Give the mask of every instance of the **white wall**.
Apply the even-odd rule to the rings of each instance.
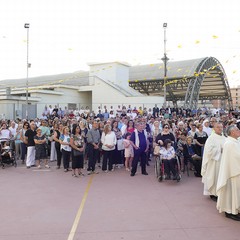
[[[36,96],[41,98],[41,100],[37,105],[37,117],[41,117],[45,106],[47,105],[48,107],[50,104],[53,108],[55,105],[62,108],[63,109],[68,106],[69,103],[76,104],[76,107],[79,108],[82,106],[86,107],[87,106],[91,107],[92,102],[91,99],[91,92],[83,92],[79,93],[77,89],[73,89],[63,88],[60,87],[55,89],[56,92],[60,92],[63,94],[61,95],[53,95],[41,93],[32,93],[31,95],[32,97]]]
[[[128,81],[129,79],[129,65],[124,64],[117,62],[112,62],[114,63],[110,63],[94,64],[90,65],[89,77],[90,76],[98,76],[99,78],[107,80],[113,83],[123,87],[129,87]]]
[[[135,97],[127,97],[125,96],[120,92],[107,84],[103,81],[97,78],[95,78],[95,84],[92,88],[92,106],[93,110],[96,110],[99,106],[103,107],[105,104],[108,108],[108,106],[112,106],[116,108],[119,105],[125,105],[127,108],[129,104],[133,107],[137,107],[138,108],[140,106],[149,108],[153,108],[156,103],[160,107],[162,106],[164,101],[162,97],[149,96]]]
[[[23,103],[25,106],[26,102],[24,101],[18,100],[20,101],[12,100],[2,100],[0,103],[0,119],[13,119],[18,118],[16,117],[22,118],[22,107]],[[19,115],[15,114],[18,113]]]

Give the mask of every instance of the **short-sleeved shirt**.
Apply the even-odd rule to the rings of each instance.
[[[45,153],[45,143],[41,143],[43,144],[35,144],[35,147],[36,151],[44,151]],[[40,136],[40,137],[36,135],[34,137],[35,140],[43,140],[46,138],[44,136]]]
[[[25,132],[25,136],[28,138],[28,142],[27,146],[35,146],[34,137],[36,135],[36,131],[34,129],[34,131],[30,129],[29,129]]]

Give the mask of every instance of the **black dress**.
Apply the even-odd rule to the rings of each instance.
[[[40,144],[35,144],[35,151],[36,149],[35,155],[35,159],[37,160],[46,159],[46,144],[44,143]],[[39,137],[36,135],[35,134],[34,139],[39,140],[43,140],[46,138],[43,136]]]
[[[76,169],[83,168],[84,164],[83,156],[83,152],[81,152],[72,148],[73,153],[72,156],[72,169]],[[78,148],[82,148],[84,145],[84,138],[80,135],[73,135],[73,137],[74,145]]]

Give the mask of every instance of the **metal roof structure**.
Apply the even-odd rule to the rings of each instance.
[[[206,57],[204,58],[172,62],[168,62],[167,67],[167,77],[164,79],[164,65],[159,63],[157,64],[153,64],[133,66],[129,67],[129,86],[143,94],[150,95],[163,95],[164,81],[166,82],[166,101],[172,101],[175,105],[179,101],[184,101],[184,108],[197,108],[198,102],[200,100],[211,100],[216,99],[227,100],[228,104],[228,108],[232,108],[232,101],[231,94],[226,74],[220,62],[215,57]],[[89,86],[89,71],[79,71],[77,72],[28,78],[28,83],[30,88],[48,89],[57,86],[70,86],[74,87]],[[0,92],[2,92],[9,88],[15,91],[26,88],[26,78],[20,79],[10,79],[0,81]]]
[[[89,85],[89,72],[87,71],[80,71],[78,72],[68,73],[52,75],[47,76],[43,76],[28,78],[28,82],[30,87],[36,87],[40,86],[44,88],[44,85],[48,87],[52,85],[65,85],[74,86],[76,87]],[[23,79],[12,79],[4,80],[0,81],[0,89],[5,89],[6,87],[10,87],[11,89],[18,88],[26,88],[26,78],[21,78]]]
[[[167,77],[164,79],[164,64],[151,64],[131,67],[129,77],[130,75],[129,84],[130,86],[144,94],[151,95],[163,95],[164,81],[166,82],[166,100],[171,101],[175,104],[179,101],[184,101],[184,108],[197,108],[198,102],[200,100],[209,100],[218,99],[227,100],[229,109],[232,105],[232,101],[231,94],[226,74],[220,62],[215,57],[206,57],[204,58],[172,62],[168,62],[167,67]]]

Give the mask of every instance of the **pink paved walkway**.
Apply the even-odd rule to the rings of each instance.
[[[154,175],[153,161],[152,166],[148,167],[149,176],[144,176],[139,173],[133,178],[123,169],[118,169],[114,172],[94,175],[87,195],[86,189],[91,177],[87,176],[79,178],[72,178],[71,172],[65,173],[61,170],[57,170],[53,166],[50,171],[31,169],[27,169],[20,165],[16,168],[10,167],[0,170],[0,189],[1,193],[0,208],[0,240],[67,240],[82,200],[86,199],[73,239],[98,240],[154,240],[158,239],[165,240],[223,240],[240,240],[240,223],[226,218],[217,212],[215,202],[202,195],[203,187],[200,179],[192,176],[188,177],[184,175],[180,183],[169,181],[158,183]]]

